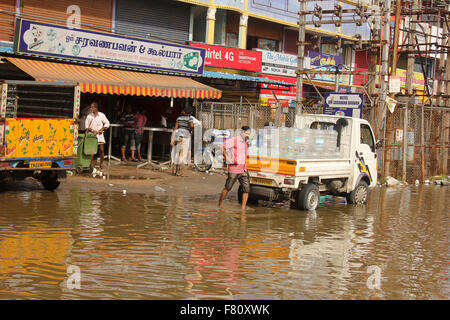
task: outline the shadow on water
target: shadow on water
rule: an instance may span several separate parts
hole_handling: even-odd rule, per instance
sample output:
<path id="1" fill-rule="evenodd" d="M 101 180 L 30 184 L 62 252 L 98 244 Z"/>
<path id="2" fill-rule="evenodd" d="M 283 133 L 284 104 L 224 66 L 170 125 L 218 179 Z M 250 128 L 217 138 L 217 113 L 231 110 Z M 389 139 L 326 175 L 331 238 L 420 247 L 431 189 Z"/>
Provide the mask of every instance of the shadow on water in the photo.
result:
<path id="1" fill-rule="evenodd" d="M 448 263 L 448 188 L 428 186 L 374 190 L 367 205 L 359 206 L 346 205 L 343 198 L 323 198 L 318 210 L 306 212 L 273 205 L 252 206 L 243 214 L 234 194 L 229 197 L 221 210 L 217 210 L 217 196 L 190 197 L 166 195 L 124 194 L 117 192 L 91 192 L 65 185 L 54 193 L 37 188 L 10 187 L 11 192 L 0 192 L 0 201 L 3 205 L 0 215 L 0 298 L 37 299 L 326 299 L 418 299 L 449 298 Z M 68 289 L 67 268 L 75 265 L 81 272 L 80 289 Z M 380 286 L 370 286 L 368 269 L 371 265 L 380 269 Z"/>

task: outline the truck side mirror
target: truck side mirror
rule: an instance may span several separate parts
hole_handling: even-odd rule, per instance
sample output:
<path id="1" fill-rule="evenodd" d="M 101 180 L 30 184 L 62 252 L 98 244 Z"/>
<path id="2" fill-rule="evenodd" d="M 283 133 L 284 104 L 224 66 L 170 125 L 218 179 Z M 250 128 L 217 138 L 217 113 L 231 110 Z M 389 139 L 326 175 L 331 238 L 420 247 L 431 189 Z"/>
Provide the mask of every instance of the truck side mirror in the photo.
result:
<path id="1" fill-rule="evenodd" d="M 379 149 L 383 146 L 384 142 L 382 139 L 380 141 L 379 139 L 376 143 L 376 149 Z"/>

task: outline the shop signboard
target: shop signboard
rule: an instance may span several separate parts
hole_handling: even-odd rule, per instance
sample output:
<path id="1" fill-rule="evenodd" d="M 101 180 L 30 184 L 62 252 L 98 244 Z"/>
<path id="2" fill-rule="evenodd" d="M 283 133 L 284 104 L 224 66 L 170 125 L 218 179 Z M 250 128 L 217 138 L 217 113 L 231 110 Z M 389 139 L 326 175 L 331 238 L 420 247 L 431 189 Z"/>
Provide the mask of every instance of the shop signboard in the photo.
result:
<path id="1" fill-rule="evenodd" d="M 241 70 L 260 72 L 262 64 L 262 56 L 261 52 L 255 51 L 245 50 L 227 47 L 209 45 L 197 43 L 190 43 L 191 46 L 206 49 L 205 66 L 213 67 L 217 67 Z"/>
<path id="2" fill-rule="evenodd" d="M 320 74 L 320 71 L 335 71 L 335 66 L 338 66 L 339 70 L 342 70 L 343 58 L 340 56 L 336 56 L 312 51 L 308 51 L 308 57 L 310 58 L 310 62 L 311 70 L 318 70 L 318 73 L 311 76 L 311 79 L 320 81 L 335 82 L 335 74 Z M 342 77 L 341 75 L 338 82 L 342 83 Z"/>
<path id="3" fill-rule="evenodd" d="M 324 96 L 325 100 L 324 109 L 324 114 L 331 115 L 336 115 L 360 118 L 362 117 L 363 98 L 363 94 L 359 93 L 326 93 Z"/>
<path id="4" fill-rule="evenodd" d="M 287 87 L 280 86 L 276 85 L 260 83 L 260 102 L 264 104 L 268 104 L 273 105 L 277 102 L 273 94 L 274 93 L 276 97 L 282 106 L 289 106 L 296 101 L 296 85 L 297 81 L 296 78 L 289 77 L 285 77 L 269 75 L 260 75 L 262 77 L 273 80 L 280 81 L 293 84 L 293 86 Z"/>
<path id="5" fill-rule="evenodd" d="M 205 60 L 205 50 L 188 46 L 146 40 L 136 38 L 122 37 L 117 35 L 86 30 L 74 29 L 26 20 L 22 20 L 17 25 L 15 44 L 15 52 L 22 53 L 40 55 L 101 63 L 121 65 L 195 74 L 202 74 Z"/>
<path id="6" fill-rule="evenodd" d="M 283 76 L 290 77 L 297 77 L 295 72 L 297 68 L 298 58 L 296 55 L 287 54 L 283 53 L 264 50 L 260 49 L 255 50 L 262 53 L 262 72 L 265 74 L 270 74 Z"/>

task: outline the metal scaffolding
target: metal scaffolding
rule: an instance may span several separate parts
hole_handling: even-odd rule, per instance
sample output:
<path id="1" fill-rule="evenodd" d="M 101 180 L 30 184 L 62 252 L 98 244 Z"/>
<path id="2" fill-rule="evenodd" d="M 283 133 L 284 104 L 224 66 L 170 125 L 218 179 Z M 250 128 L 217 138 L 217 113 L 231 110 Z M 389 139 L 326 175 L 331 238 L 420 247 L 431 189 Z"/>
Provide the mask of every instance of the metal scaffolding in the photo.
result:
<path id="1" fill-rule="evenodd" d="M 304 41 L 307 26 L 312 25 L 316 28 L 333 23 L 337 28 L 343 24 L 369 25 L 371 31 L 370 40 L 361 40 L 361 34 L 345 35 L 353 39 L 353 49 L 366 49 L 370 56 L 368 71 L 341 70 L 340 74 L 356 75 L 361 74 L 367 75 L 369 80 L 365 86 L 366 97 L 370 102 L 370 121 L 377 137 L 384 139 L 384 148 L 379 154 L 379 169 L 382 177 L 395 176 L 404 180 L 418 179 L 422 181 L 428 176 L 448 173 L 449 128 L 450 112 L 450 63 L 446 63 L 450 47 L 450 0 L 368 0 L 342 1 L 353 6 L 344 10 L 341 1 L 334 1 L 334 8 L 329 8 L 323 9 L 324 2 L 315 0 L 299 0 L 300 5 L 299 18 L 299 62 L 297 74 L 299 84 L 303 79 L 303 75 L 317 74 L 317 71 L 303 68 L 304 45 L 312 44 Z M 391 80 L 398 78 L 397 68 L 400 58 L 407 56 L 407 64 L 404 90 L 395 93 L 390 86 Z M 297 114 L 302 113 L 302 86 L 297 85 Z M 413 82 L 415 74 L 423 74 L 423 90 L 417 90 Z M 336 36 L 336 46 L 342 46 L 342 38 Z M 403 137 L 399 144 L 400 131 Z M 408 152 L 413 152 L 413 156 L 408 157 Z M 411 127 L 412 116 L 415 125 Z M 431 68 L 426 64 L 431 60 Z"/>

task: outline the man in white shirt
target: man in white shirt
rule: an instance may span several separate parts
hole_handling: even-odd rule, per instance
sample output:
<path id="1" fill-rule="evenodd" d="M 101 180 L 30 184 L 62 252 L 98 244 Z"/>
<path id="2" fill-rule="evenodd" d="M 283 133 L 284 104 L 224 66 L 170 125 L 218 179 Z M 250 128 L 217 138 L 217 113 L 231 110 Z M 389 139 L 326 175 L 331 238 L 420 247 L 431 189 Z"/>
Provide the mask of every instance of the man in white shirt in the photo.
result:
<path id="1" fill-rule="evenodd" d="M 85 124 L 86 133 L 90 132 L 96 134 L 97 136 L 100 153 L 100 168 L 103 169 L 104 154 L 104 150 L 105 140 L 103 132 L 110 126 L 110 123 L 106 117 L 103 113 L 98 111 L 98 105 L 96 102 L 92 102 L 90 106 L 91 106 L 92 113 L 87 116 Z M 94 155 L 91 156 L 91 167 L 95 166 L 94 165 Z"/>

